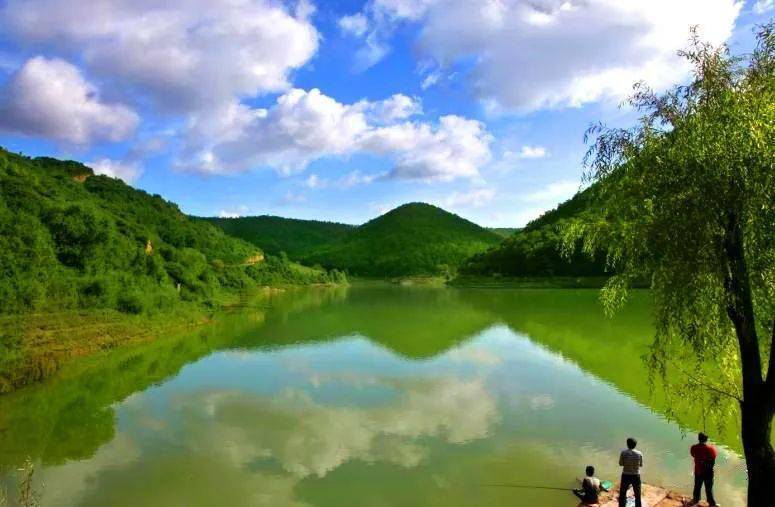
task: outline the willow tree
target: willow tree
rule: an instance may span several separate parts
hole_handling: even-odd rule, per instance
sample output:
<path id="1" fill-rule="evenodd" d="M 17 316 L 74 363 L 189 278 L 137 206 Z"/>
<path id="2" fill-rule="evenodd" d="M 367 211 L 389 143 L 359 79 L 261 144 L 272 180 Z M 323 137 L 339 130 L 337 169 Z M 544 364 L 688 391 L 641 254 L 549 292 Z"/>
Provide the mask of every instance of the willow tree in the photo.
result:
<path id="1" fill-rule="evenodd" d="M 756 50 L 743 57 L 732 57 L 727 48 L 702 43 L 694 32 L 688 49 L 680 53 L 694 67 L 691 83 L 660 94 L 637 84 L 630 104 L 643 115 L 631 129 L 611 129 L 598 124 L 588 131 L 587 177 L 596 184 L 595 219 L 576 220 L 565 228 L 564 244 L 568 250 L 580 242 L 587 254 L 604 254 L 614 274 L 603 290 L 602 299 L 609 311 L 622 304 L 633 282 L 649 281 L 655 301 L 656 334 L 650 353 L 651 365 L 662 372 L 675 363 L 683 382 L 682 398 L 698 400 L 686 394 L 713 395 L 705 410 L 719 410 L 722 397 L 734 398 L 739 410 L 742 445 L 748 466 L 748 506 L 772 505 L 769 491 L 775 478 L 775 458 L 770 430 L 775 409 L 775 143 L 775 68 L 773 23 L 758 29 Z"/>

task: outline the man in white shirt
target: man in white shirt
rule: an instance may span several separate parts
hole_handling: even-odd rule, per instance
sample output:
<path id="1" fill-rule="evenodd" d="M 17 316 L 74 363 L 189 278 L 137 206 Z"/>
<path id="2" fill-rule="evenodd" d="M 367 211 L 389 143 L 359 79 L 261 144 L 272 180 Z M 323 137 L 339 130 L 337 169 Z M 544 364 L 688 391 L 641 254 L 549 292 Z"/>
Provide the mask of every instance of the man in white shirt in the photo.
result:
<path id="1" fill-rule="evenodd" d="M 641 486 L 640 469 L 643 465 L 643 458 L 641 452 L 635 449 L 637 442 L 633 437 L 627 438 L 627 449 L 622 450 L 619 459 L 619 465 L 623 467 L 622 471 L 619 495 L 619 507 L 625 507 L 629 487 L 633 486 L 636 507 L 641 507 Z"/>
<path id="2" fill-rule="evenodd" d="M 586 475 L 582 481 L 582 489 L 574 489 L 573 492 L 581 501 L 585 505 L 596 505 L 599 501 L 599 494 L 601 490 L 601 483 L 599 479 L 595 477 L 595 470 L 593 466 L 586 466 Z"/>

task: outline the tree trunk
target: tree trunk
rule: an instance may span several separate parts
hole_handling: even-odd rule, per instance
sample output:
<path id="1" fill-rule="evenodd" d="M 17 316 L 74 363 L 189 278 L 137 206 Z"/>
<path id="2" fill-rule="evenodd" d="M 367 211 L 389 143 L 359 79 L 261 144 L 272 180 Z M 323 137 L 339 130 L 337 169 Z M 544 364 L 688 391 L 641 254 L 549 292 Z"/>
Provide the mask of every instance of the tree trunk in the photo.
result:
<path id="1" fill-rule="evenodd" d="M 738 341 L 742 371 L 743 401 L 741 403 L 741 434 L 748 472 L 748 507 L 763 507 L 772 505 L 772 487 L 775 480 L 775 453 L 772 446 L 771 435 L 772 418 L 775 413 L 775 396 L 773 382 L 763 379 L 760 346 L 757 334 L 753 302 L 743 242 L 742 228 L 736 213 L 730 213 L 724 237 L 724 247 L 727 263 L 725 275 L 725 287 L 728 294 L 727 313 L 735 328 Z"/>
<path id="2" fill-rule="evenodd" d="M 763 507 L 773 505 L 773 481 L 775 481 L 775 455 L 771 441 L 772 411 L 768 409 L 766 400 L 746 395 L 745 400 L 741 403 L 742 421 L 742 438 L 748 473 L 748 507 Z"/>

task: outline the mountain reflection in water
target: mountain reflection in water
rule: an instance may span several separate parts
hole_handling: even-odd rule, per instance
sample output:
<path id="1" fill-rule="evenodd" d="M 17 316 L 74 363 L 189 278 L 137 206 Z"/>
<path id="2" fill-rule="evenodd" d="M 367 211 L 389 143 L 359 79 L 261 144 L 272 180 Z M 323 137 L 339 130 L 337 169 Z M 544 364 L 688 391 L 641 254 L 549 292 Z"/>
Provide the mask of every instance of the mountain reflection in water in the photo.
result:
<path id="1" fill-rule="evenodd" d="M 376 286 L 292 291 L 268 296 L 262 308 L 224 316 L 213 326 L 75 362 L 47 382 L 0 398 L 0 463 L 4 485 L 13 492 L 15 469 L 28 455 L 38 464 L 44 505 L 177 505 L 376 506 L 573 505 L 570 495 L 557 491 L 484 488 L 485 483 L 512 482 L 569 487 L 587 464 L 594 464 L 603 478 L 615 478 L 617 453 L 627 435 L 638 435 L 646 460 L 646 481 L 688 489 L 691 470 L 687 450 L 692 438 L 683 438 L 680 428 L 663 417 L 665 402 L 659 391 L 650 394 L 641 358 L 652 335 L 648 294 L 642 293 L 614 320 L 603 319 L 596 291 L 421 289 Z M 736 427 L 716 438 L 725 445 L 719 463 L 717 494 L 724 505 L 744 505 L 744 470 L 737 453 Z M 687 431 L 700 422 L 699 414 L 686 413 Z"/>

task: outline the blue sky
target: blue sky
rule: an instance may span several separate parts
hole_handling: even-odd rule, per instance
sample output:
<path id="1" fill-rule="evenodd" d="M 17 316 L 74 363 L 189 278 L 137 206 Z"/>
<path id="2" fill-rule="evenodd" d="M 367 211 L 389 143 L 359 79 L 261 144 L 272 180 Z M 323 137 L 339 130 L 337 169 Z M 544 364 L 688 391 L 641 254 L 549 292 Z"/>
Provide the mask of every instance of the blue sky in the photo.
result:
<path id="1" fill-rule="evenodd" d="M 592 121 L 625 126 L 634 120 L 633 112 L 618 106 L 636 81 L 643 80 L 658 90 L 687 78 L 687 68 L 674 54 L 687 40 L 689 26 L 697 25 L 704 38 L 716 44 L 727 42 L 735 53 L 751 50 L 753 26 L 771 18 L 775 1 L 697 0 L 372 0 L 364 1 L 197 0 L 0 0 L 0 143 L 5 148 L 27 154 L 72 158 L 179 204 L 185 212 L 200 215 L 274 215 L 361 223 L 407 201 L 431 202 L 487 226 L 519 226 L 572 195 L 581 184 L 584 131 Z"/>

